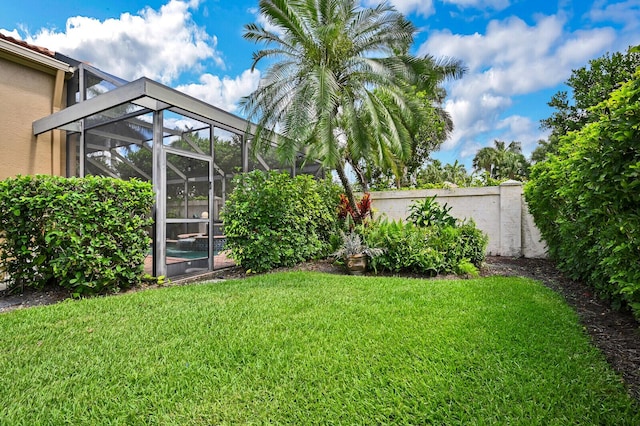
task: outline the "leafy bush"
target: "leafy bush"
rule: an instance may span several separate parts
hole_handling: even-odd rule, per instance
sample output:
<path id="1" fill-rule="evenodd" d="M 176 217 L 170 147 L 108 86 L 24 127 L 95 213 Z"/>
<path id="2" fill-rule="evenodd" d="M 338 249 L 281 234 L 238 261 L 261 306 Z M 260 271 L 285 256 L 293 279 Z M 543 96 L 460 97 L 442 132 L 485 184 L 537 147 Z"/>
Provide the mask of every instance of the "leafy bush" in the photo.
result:
<path id="1" fill-rule="evenodd" d="M 367 245 L 375 247 L 381 247 L 385 249 L 384 253 L 372 259 L 370 264 L 373 269 L 393 272 L 408 271 L 434 276 L 441 270 L 444 262 L 444 256 L 428 244 L 433 234 L 432 229 L 421 228 L 409 222 L 383 220 L 372 222 L 369 226 L 361 228 Z"/>
<path id="2" fill-rule="evenodd" d="M 488 243 L 488 237 L 484 232 L 477 228 L 475 222 L 471 219 L 461 224 L 457 225 L 460 233 L 461 253 L 461 257 L 468 260 L 472 265 L 479 266 L 484 262 L 486 255 L 486 251 Z"/>
<path id="3" fill-rule="evenodd" d="M 484 260 L 487 238 L 471 221 L 455 227 L 441 224 L 437 226 L 418 226 L 412 222 L 378 220 L 360 228 L 368 246 L 385 248 L 384 253 L 372 259 L 371 266 L 374 270 L 383 270 L 393 272 L 407 271 L 434 276 L 441 273 L 475 274 L 477 269 Z"/>
<path id="4" fill-rule="evenodd" d="M 410 207 L 410 214 L 407 220 L 420 227 L 439 226 L 456 226 L 456 219 L 449 214 L 451 207 L 448 207 L 446 203 L 442 206 L 435 201 L 437 194 L 432 197 L 426 197 L 425 200 L 414 202 Z"/>
<path id="5" fill-rule="evenodd" d="M 19 176 L 0 181 L 0 263 L 10 276 L 11 284 L 39 288 L 47 284 L 56 284 L 71 289 L 77 294 L 125 288 L 139 283 L 142 277 L 144 260 L 151 241 L 146 230 L 152 223 L 150 215 L 155 196 L 150 184 L 134 180 L 128 181 L 98 177 L 76 178 L 64 178 L 52 176 Z"/>
<path id="6" fill-rule="evenodd" d="M 235 188 L 228 198 L 222 215 L 224 223 L 226 239 L 226 247 L 237 264 L 251 271 L 260 272 L 283 266 L 292 266 L 300 262 L 328 254 L 330 250 L 329 243 L 330 236 L 337 232 L 337 208 L 339 200 L 339 191 L 335 185 L 329 181 L 319 182 L 307 175 L 302 175 L 292 178 L 285 173 L 256 171 L 237 175 L 234 179 Z"/>
<path id="7" fill-rule="evenodd" d="M 531 180 L 525 187 L 525 196 L 534 219 L 549 248 L 549 255 L 557 261 L 559 267 L 572 278 L 584 280 L 617 305 L 628 304 L 640 319 L 640 209 L 640 144 L 640 72 L 637 72 L 634 79 L 612 93 L 609 99 L 596 107 L 592 112 L 600 114 L 599 121 L 586 125 L 579 131 L 570 133 L 560 141 L 558 154 L 549 156 L 547 160 L 539 163 L 532 170 Z"/>

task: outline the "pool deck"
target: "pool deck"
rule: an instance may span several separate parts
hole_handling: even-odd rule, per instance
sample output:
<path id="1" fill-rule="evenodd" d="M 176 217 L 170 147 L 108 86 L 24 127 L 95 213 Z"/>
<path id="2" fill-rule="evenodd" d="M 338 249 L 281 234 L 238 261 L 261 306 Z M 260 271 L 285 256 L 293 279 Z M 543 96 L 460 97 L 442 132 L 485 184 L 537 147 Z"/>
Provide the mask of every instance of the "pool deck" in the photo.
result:
<path id="1" fill-rule="evenodd" d="M 225 252 L 222 252 L 215 256 L 214 257 L 214 266 L 213 271 L 218 270 L 230 267 L 235 266 L 235 262 L 233 260 L 226 256 Z M 145 273 L 152 274 L 152 257 L 148 255 L 145 259 L 144 266 Z M 188 261 L 193 259 L 188 259 L 176 257 L 167 257 L 167 263 L 170 264 L 178 263 Z"/>

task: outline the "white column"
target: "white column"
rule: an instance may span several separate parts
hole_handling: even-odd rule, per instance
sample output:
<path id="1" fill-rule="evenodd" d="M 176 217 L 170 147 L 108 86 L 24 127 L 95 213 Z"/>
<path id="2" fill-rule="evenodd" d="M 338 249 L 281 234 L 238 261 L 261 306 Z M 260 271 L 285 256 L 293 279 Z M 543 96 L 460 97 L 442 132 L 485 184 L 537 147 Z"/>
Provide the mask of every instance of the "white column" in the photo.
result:
<path id="1" fill-rule="evenodd" d="M 508 180 L 500 185 L 500 256 L 522 257 L 522 205 L 521 201 L 522 195 L 522 183 L 512 180 Z"/>

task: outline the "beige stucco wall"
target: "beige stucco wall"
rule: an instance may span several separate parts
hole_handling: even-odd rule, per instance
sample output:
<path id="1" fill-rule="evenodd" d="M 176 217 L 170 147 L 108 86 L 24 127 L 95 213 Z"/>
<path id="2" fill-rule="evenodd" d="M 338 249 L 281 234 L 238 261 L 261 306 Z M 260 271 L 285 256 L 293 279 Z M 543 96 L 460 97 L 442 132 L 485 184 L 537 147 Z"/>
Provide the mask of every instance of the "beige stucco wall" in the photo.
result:
<path id="1" fill-rule="evenodd" d="M 32 132 L 32 122 L 48 115 L 55 111 L 54 92 L 56 85 L 56 71 L 45 72 L 0 56 L 0 179 L 21 174 L 64 174 L 65 155 L 63 139 L 59 131 L 46 133 L 36 138 Z"/>
<path id="2" fill-rule="evenodd" d="M 546 247 L 524 202 L 521 182 L 509 181 L 497 187 L 459 188 L 424 190 L 372 192 L 371 196 L 374 215 L 383 215 L 391 219 L 406 219 L 410 213 L 410 207 L 413 202 L 437 195 L 436 201 L 442 205 L 446 204 L 451 208 L 450 215 L 460 219 L 473 219 L 477 226 L 489 236 L 487 254 L 492 255 L 538 258 L 546 258 Z"/>

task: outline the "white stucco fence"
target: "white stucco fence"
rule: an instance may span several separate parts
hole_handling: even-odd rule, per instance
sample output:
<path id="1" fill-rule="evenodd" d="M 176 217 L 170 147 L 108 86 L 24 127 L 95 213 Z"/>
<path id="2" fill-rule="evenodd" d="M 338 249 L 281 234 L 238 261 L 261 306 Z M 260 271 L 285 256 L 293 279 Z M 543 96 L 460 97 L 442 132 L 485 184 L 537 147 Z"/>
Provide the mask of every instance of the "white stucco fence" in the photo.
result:
<path id="1" fill-rule="evenodd" d="M 522 182 L 508 181 L 496 187 L 483 187 L 375 192 L 371 192 L 372 206 L 376 217 L 384 215 L 390 219 L 406 219 L 410 213 L 409 208 L 413 202 L 437 195 L 436 201 L 442 205 L 446 204 L 451 207 L 450 215 L 460 219 L 473 219 L 478 227 L 488 235 L 489 239 L 487 250 L 488 255 L 536 258 L 547 258 L 546 245 L 541 240 L 540 232 L 536 227 L 524 200 Z"/>

